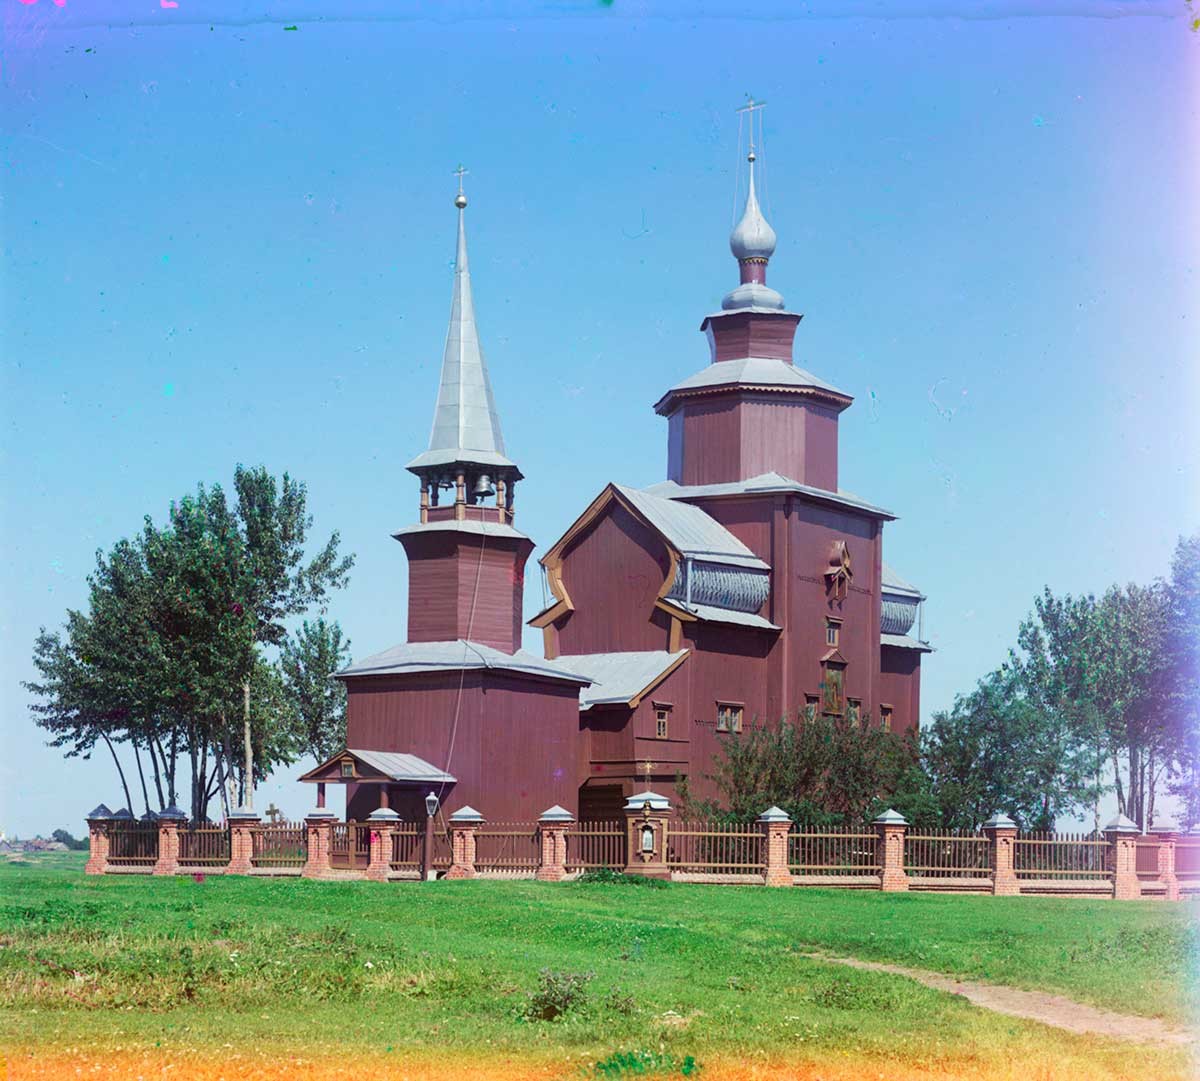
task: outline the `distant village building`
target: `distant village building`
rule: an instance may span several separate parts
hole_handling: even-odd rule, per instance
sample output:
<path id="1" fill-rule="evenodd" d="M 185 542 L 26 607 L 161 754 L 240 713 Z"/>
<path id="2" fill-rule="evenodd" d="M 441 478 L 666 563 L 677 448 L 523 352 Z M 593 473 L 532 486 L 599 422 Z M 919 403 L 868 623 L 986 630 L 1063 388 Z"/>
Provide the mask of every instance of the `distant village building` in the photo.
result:
<path id="1" fill-rule="evenodd" d="M 682 776 L 696 796 L 713 795 L 707 776 L 722 745 L 759 726 L 827 714 L 904 733 L 918 724 L 921 658 L 930 648 L 912 634 L 923 595 L 883 563 L 883 526 L 896 516 L 838 487 L 838 420 L 852 396 L 793 363 L 793 340 L 801 318 L 765 280 L 776 239 L 757 202 L 752 149 L 746 207 L 729 240 L 741 281 L 701 323 L 711 353 L 706 367 L 672 385 L 654 406 L 668 428 L 667 479 L 642 490 L 611 482 L 600 492 L 540 559 L 553 602 L 528 622 L 543 631 L 544 658 L 521 650 L 524 567 L 535 543 L 514 526 L 514 494 L 523 473 L 507 455 L 475 321 L 464 224 L 467 200 L 460 190 L 452 309 L 429 447 L 407 465 L 419 480 L 419 521 L 395 534 L 409 558 L 408 641 L 352 664 L 340 674 L 348 690 L 347 748 L 302 779 L 347 784 L 347 817 L 362 819 L 382 804 L 417 818 L 431 789 L 449 810 L 471 805 L 492 820 L 529 820 L 556 804 L 586 819 L 615 817 L 636 785 L 673 797 Z"/>

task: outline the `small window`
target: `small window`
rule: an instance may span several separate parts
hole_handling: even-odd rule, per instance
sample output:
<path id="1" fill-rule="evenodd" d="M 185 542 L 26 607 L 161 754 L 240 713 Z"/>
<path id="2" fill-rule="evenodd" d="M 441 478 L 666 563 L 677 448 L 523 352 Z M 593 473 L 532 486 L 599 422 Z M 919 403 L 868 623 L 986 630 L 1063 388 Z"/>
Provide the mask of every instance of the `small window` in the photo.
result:
<path id="1" fill-rule="evenodd" d="M 817 714 L 819 703 L 819 697 L 814 695 L 805 695 L 805 704 L 803 710 L 803 716 L 805 720 L 810 721 L 815 720 Z"/>
<path id="2" fill-rule="evenodd" d="M 743 707 L 739 705 L 725 704 L 718 703 L 717 712 L 717 730 L 736 733 L 740 733 L 743 729 Z"/>
<path id="3" fill-rule="evenodd" d="M 859 725 L 861 716 L 861 701 L 848 698 L 846 713 L 847 720 L 851 725 L 856 727 Z"/>
<path id="4" fill-rule="evenodd" d="M 350 778 L 354 777 L 354 765 L 352 760 L 343 760 L 341 763 L 341 776 L 344 778 Z"/>
<path id="5" fill-rule="evenodd" d="M 656 726 L 655 733 L 657 739 L 664 739 L 668 738 L 669 726 L 669 711 L 665 709 L 657 709 L 655 712 Z"/>
<path id="6" fill-rule="evenodd" d="M 893 722 L 893 707 L 886 705 L 881 705 L 880 710 L 880 727 L 885 731 L 891 731 Z"/>
<path id="7" fill-rule="evenodd" d="M 826 644 L 831 647 L 839 647 L 841 621 L 836 619 L 826 618 Z"/>

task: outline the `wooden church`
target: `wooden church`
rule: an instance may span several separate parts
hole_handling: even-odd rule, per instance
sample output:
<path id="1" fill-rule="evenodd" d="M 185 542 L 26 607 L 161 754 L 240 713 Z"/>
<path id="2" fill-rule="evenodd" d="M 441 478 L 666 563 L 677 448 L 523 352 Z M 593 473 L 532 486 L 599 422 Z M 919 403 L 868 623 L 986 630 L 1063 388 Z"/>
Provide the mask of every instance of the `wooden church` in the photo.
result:
<path id="1" fill-rule="evenodd" d="M 745 211 L 729 238 L 741 281 L 700 324 L 709 348 L 709 364 L 667 389 L 654 408 L 668 423 L 667 479 L 642 490 L 610 482 L 541 558 L 553 602 L 528 622 L 543 632 L 544 658 L 522 650 L 524 567 L 535 543 L 514 525 L 514 490 L 523 473 L 507 455 L 475 321 L 464 222 L 467 200 L 460 190 L 452 308 L 430 445 L 407 465 L 420 481 L 419 521 L 395 534 L 409 558 L 408 641 L 356 662 L 339 674 L 348 691 L 347 751 L 303 778 L 347 784 L 347 817 L 361 819 L 381 805 L 418 819 L 431 789 L 449 811 L 469 805 L 493 820 L 531 820 L 556 804 L 585 819 L 614 818 L 636 786 L 673 797 L 682 776 L 697 796 L 712 794 L 707 775 L 721 746 L 757 726 L 824 713 L 904 732 L 918 724 L 921 657 L 930 648 L 912 634 L 922 595 L 883 562 L 883 528 L 896 516 L 838 488 L 838 423 L 852 396 L 793 363 L 793 340 L 801 318 L 765 280 L 776 239 L 757 202 L 752 148 Z"/>

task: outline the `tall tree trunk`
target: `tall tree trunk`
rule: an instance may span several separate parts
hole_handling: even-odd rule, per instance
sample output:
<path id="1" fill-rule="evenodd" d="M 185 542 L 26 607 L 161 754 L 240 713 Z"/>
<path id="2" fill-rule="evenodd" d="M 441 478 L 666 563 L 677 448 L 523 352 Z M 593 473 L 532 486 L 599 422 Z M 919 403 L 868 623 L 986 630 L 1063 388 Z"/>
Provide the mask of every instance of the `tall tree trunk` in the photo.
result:
<path id="1" fill-rule="evenodd" d="M 196 735 L 195 726 L 191 724 L 189 732 L 188 747 L 191 769 L 190 777 L 191 787 L 191 817 L 194 823 L 200 821 L 200 804 L 199 771 L 197 756 Z"/>
<path id="2" fill-rule="evenodd" d="M 1142 779 L 1142 768 L 1141 748 L 1131 740 L 1128 751 L 1129 763 L 1129 789 L 1128 802 L 1129 810 L 1125 812 L 1128 817 L 1140 825 L 1143 812 L 1141 783 Z"/>
<path id="3" fill-rule="evenodd" d="M 101 733 L 101 737 L 110 751 L 117 769 L 125 796 L 125 807 L 132 809 L 132 801 L 124 773 L 112 742 L 106 733 Z"/>
<path id="4" fill-rule="evenodd" d="M 1143 832 L 1155 823 L 1154 807 L 1157 783 L 1157 778 L 1155 774 L 1155 756 L 1153 751 L 1149 755 L 1148 774 L 1147 799 L 1145 820 L 1143 824 Z"/>
<path id="5" fill-rule="evenodd" d="M 221 798 L 221 802 L 224 818 L 228 820 L 231 808 L 228 778 L 228 768 L 226 756 L 221 748 L 215 750 L 216 770 L 218 781 L 218 788 Z"/>
<path id="6" fill-rule="evenodd" d="M 208 787 L 208 750 L 209 744 L 207 731 L 201 743 L 198 759 L 199 763 L 198 796 L 200 801 L 199 812 L 196 821 L 207 821 Z"/>
<path id="7" fill-rule="evenodd" d="M 254 783 L 252 738 L 250 712 L 250 682 L 248 678 L 243 684 L 244 728 L 244 744 L 245 762 L 244 787 L 245 791 L 244 806 L 248 809 L 253 809 Z"/>
<path id="8" fill-rule="evenodd" d="M 1122 782 L 1117 751 L 1114 749 L 1112 752 L 1112 760 L 1115 792 L 1117 797 L 1118 809 L 1118 814 L 1127 814 L 1127 807 L 1124 789 Z"/>
<path id="9" fill-rule="evenodd" d="M 232 808 L 241 806 L 238 796 L 236 785 L 236 771 L 234 765 L 234 758 L 230 741 L 230 735 L 225 715 L 221 713 L 221 742 L 225 769 L 226 802 Z"/>
<path id="10" fill-rule="evenodd" d="M 135 761 L 143 795 L 147 815 L 151 810 L 149 802 L 148 793 L 141 761 L 136 737 L 131 736 L 130 741 L 133 747 L 135 756 Z"/>
<path id="11" fill-rule="evenodd" d="M 168 776 L 168 788 L 171 805 L 176 805 L 177 795 L 177 744 L 178 730 L 177 726 L 173 724 L 171 734 Z"/>
<path id="12" fill-rule="evenodd" d="M 164 798 L 158 752 L 156 752 L 157 737 L 148 736 L 146 742 L 153 769 L 153 778 L 159 803 L 160 810 L 164 810 L 167 805 Z"/>

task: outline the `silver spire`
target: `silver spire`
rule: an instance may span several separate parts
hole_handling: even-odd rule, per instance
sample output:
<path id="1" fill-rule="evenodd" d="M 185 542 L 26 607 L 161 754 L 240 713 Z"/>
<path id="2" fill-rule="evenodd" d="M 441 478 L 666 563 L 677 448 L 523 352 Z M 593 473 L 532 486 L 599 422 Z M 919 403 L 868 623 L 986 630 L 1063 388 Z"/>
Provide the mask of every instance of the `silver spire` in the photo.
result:
<path id="1" fill-rule="evenodd" d="M 462 176 L 466 171 L 459 167 L 459 190 L 454 201 L 458 211 L 457 244 L 451 312 L 443 359 L 440 384 L 428 450 L 409 464 L 409 468 L 457 463 L 472 463 L 491 466 L 513 466 L 505 456 L 503 439 L 487 369 L 479 341 L 473 302 L 464 221 L 467 199 L 462 190 Z"/>

